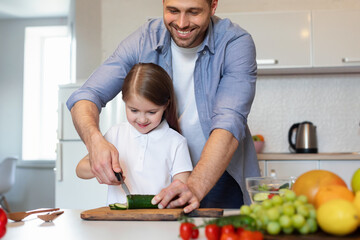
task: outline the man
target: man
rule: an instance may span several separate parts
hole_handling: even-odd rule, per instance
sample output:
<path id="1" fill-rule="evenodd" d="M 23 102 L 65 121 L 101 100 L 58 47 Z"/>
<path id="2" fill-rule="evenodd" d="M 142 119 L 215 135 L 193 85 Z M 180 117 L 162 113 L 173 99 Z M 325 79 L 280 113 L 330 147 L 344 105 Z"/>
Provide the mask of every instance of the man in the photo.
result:
<path id="1" fill-rule="evenodd" d="M 113 171 L 117 172 L 121 171 L 118 160 L 118 153 L 115 147 L 106 141 L 99 130 L 99 113 L 102 107 L 120 92 L 124 78 L 132 66 L 139 62 L 151 62 L 159 65 L 165 69 L 173 79 L 178 102 L 180 124 L 182 133 L 187 139 L 193 163 L 195 167 L 186 184 L 179 181 L 175 181 L 153 198 L 153 204 L 158 204 L 159 208 L 185 206 L 184 211 L 189 212 L 200 206 L 205 207 L 237 208 L 250 201 L 245 184 L 245 177 L 259 176 L 259 168 L 250 132 L 247 126 L 247 119 L 255 93 L 256 71 L 255 48 L 251 36 L 237 25 L 233 25 L 229 20 L 222 20 L 214 16 L 218 0 L 163 0 L 163 19 L 150 20 L 121 43 L 113 54 L 93 73 L 85 84 L 70 97 L 67 104 L 71 111 L 75 127 L 88 148 L 92 169 L 100 184 L 118 184 Z"/>

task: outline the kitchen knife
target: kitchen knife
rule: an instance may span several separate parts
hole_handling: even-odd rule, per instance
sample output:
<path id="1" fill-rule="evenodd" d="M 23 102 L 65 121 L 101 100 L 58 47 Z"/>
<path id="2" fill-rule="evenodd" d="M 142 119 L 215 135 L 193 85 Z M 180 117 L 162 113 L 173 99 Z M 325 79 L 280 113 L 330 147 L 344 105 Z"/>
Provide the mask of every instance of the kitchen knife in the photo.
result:
<path id="1" fill-rule="evenodd" d="M 114 172 L 117 179 L 121 184 L 122 187 L 126 194 L 127 195 L 131 195 L 127 186 L 126 183 L 125 184 L 121 171 L 120 173 Z"/>

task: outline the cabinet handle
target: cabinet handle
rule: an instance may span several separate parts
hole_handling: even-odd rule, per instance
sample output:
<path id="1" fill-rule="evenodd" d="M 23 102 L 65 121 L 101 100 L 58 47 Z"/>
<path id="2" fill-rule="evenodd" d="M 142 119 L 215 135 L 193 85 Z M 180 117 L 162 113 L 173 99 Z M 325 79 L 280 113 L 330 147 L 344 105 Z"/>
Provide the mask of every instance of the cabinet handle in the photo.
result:
<path id="1" fill-rule="evenodd" d="M 258 59 L 260 60 L 256 60 L 258 65 L 274 65 L 278 64 L 278 60 L 276 59 Z"/>
<path id="2" fill-rule="evenodd" d="M 61 143 L 57 143 L 57 154 L 56 167 L 54 168 L 56 177 L 56 180 L 60 182 L 63 180 L 62 165 L 63 156 L 62 145 Z"/>
<path id="3" fill-rule="evenodd" d="M 355 59 L 348 58 L 344 57 L 346 58 L 342 58 L 342 62 L 345 63 L 359 63 L 360 61 L 360 59 L 353 58 Z"/>

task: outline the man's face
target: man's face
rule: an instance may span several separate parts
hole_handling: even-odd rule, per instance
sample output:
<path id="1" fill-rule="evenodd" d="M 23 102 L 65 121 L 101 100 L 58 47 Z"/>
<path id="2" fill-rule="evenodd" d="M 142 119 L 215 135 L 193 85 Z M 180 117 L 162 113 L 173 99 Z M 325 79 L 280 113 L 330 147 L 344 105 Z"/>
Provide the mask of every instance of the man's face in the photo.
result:
<path id="1" fill-rule="evenodd" d="M 211 7 L 207 0 L 163 0 L 163 13 L 164 23 L 166 27 L 170 33 L 172 38 L 179 47 L 188 48 L 196 47 L 201 44 L 205 37 L 205 34 L 209 24 L 211 15 L 214 15 L 217 5 L 217 0 L 213 0 Z"/>

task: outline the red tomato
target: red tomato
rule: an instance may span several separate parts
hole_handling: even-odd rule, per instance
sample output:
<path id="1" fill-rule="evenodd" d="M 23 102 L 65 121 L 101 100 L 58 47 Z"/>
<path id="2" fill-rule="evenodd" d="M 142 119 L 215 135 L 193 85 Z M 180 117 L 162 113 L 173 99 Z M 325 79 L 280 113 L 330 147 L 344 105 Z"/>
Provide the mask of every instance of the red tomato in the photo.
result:
<path id="1" fill-rule="evenodd" d="M 253 240 L 253 236 L 252 232 L 247 230 L 244 230 L 239 233 L 238 234 L 239 240 Z"/>
<path id="2" fill-rule="evenodd" d="M 226 225 L 222 227 L 221 230 L 221 234 L 234 233 L 235 233 L 235 230 L 233 225 Z"/>
<path id="3" fill-rule="evenodd" d="M 252 234 L 252 239 L 255 240 L 263 240 L 263 234 L 259 231 L 253 231 Z"/>
<path id="4" fill-rule="evenodd" d="M 239 240 L 239 239 L 238 235 L 234 232 L 229 232 L 231 233 L 223 233 L 221 236 L 220 240 Z"/>
<path id="5" fill-rule="evenodd" d="M 205 236 L 206 236 L 208 240 L 218 240 L 220 239 L 220 235 L 221 231 L 220 227 L 215 224 L 210 224 L 205 227 Z"/>
<path id="6" fill-rule="evenodd" d="M 180 237 L 184 240 L 188 240 L 192 237 L 193 227 L 196 226 L 192 223 L 188 222 L 183 222 L 182 224 L 181 222 L 180 229 Z"/>
<path id="7" fill-rule="evenodd" d="M 191 239 L 197 239 L 199 235 L 199 229 L 193 229 L 192 232 Z"/>
<path id="8" fill-rule="evenodd" d="M 273 195 L 274 197 L 275 195 L 276 194 L 272 193 L 268 195 L 268 199 L 272 199 Z"/>
<path id="9" fill-rule="evenodd" d="M 6 212 L 1 208 L 0 209 L 0 225 L 2 224 L 6 225 L 8 221 Z"/>
<path id="10" fill-rule="evenodd" d="M 4 226 L 5 227 L 0 227 L 0 238 L 1 238 L 5 235 L 6 231 L 6 227 Z"/>

